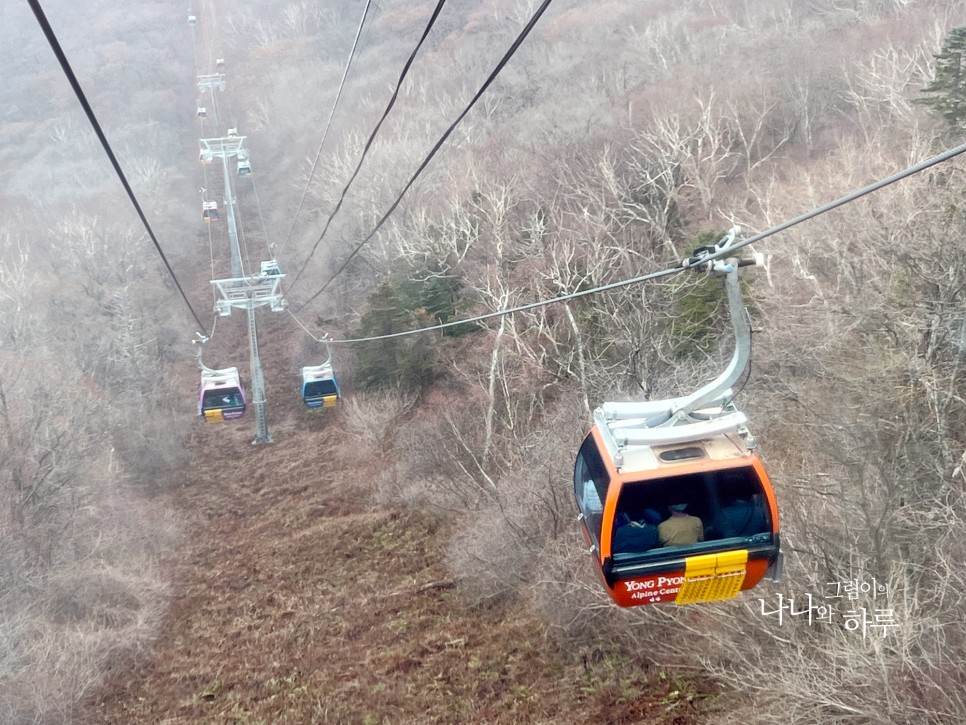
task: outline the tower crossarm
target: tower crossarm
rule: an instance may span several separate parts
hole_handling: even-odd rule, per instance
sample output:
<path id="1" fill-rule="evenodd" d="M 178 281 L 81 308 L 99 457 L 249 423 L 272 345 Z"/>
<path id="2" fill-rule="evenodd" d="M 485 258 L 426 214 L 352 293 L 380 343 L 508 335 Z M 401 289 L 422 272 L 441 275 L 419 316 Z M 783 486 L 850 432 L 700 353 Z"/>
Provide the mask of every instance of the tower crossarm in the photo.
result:
<path id="1" fill-rule="evenodd" d="M 197 76 L 197 84 L 199 91 L 203 93 L 207 90 L 215 90 L 224 91 L 226 88 L 226 77 L 224 73 L 216 73 L 212 74 L 203 74 Z"/>
<path id="2" fill-rule="evenodd" d="M 202 152 L 211 157 L 229 158 L 235 156 L 246 154 L 244 147 L 245 136 L 227 136 L 225 137 L 205 138 L 199 139 L 199 145 Z"/>
<path id="3" fill-rule="evenodd" d="M 232 308 L 249 310 L 268 305 L 271 310 L 276 312 L 284 310 L 287 304 L 281 292 L 280 284 L 285 275 L 281 274 L 250 276 L 214 280 L 210 281 L 221 297 L 215 304 L 215 312 L 222 316 L 230 316 Z"/>

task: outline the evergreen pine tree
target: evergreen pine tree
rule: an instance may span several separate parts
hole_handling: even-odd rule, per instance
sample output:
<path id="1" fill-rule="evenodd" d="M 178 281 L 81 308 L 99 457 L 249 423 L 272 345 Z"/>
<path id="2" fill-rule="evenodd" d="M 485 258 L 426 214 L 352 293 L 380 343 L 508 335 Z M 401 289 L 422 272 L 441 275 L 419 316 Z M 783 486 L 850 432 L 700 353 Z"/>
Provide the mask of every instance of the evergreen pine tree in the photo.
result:
<path id="1" fill-rule="evenodd" d="M 950 31 L 944 42 L 941 52 L 935 56 L 936 62 L 935 76 L 932 82 L 921 91 L 924 96 L 917 101 L 931 108 L 938 113 L 955 129 L 966 129 L 966 27 L 957 27 Z"/>

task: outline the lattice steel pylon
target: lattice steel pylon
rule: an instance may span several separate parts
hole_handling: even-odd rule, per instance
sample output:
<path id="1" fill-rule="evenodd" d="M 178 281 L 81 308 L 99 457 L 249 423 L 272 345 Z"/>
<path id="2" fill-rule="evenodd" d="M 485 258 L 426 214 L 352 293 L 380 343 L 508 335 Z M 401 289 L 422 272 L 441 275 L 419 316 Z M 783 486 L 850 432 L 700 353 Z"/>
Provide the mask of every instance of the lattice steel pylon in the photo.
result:
<path id="1" fill-rule="evenodd" d="M 228 163 L 229 159 L 243 155 L 247 158 L 247 153 L 243 146 L 245 136 L 229 135 L 225 137 L 199 139 L 200 152 L 203 159 L 211 160 L 217 157 L 222 159 L 223 165 L 225 195 L 224 200 L 231 255 L 231 262 L 232 276 L 239 279 L 244 275 L 234 210 L 236 199 L 233 192 L 231 176 Z"/>
<path id="2" fill-rule="evenodd" d="M 268 427 L 264 379 L 260 361 L 255 314 L 257 308 L 267 306 L 274 312 L 284 311 L 286 304 L 280 289 L 280 282 L 285 275 L 280 272 L 277 263 L 273 260 L 262 263 L 260 274 L 210 281 L 222 298 L 215 303 L 215 312 L 222 316 L 229 316 L 233 308 L 243 309 L 247 311 L 252 378 L 252 404 L 255 410 L 256 432 L 252 444 L 272 443 Z"/>
<path id="3" fill-rule="evenodd" d="M 260 361 L 255 314 L 256 308 L 268 305 L 273 312 L 285 310 L 285 302 L 280 291 L 280 281 L 284 277 L 274 259 L 262 263 L 259 273 L 246 276 L 241 255 L 235 218 L 235 199 L 228 163 L 229 159 L 246 153 L 243 147 L 245 137 L 237 135 L 231 128 L 226 137 L 198 139 L 203 160 L 220 157 L 223 163 L 225 192 L 225 211 L 230 245 L 232 278 L 210 281 L 222 298 L 215 303 L 215 310 L 219 315 L 228 316 L 233 308 L 245 309 L 247 313 L 252 377 L 252 403 L 255 411 L 256 431 L 252 444 L 272 443 L 268 428 L 264 379 Z"/>

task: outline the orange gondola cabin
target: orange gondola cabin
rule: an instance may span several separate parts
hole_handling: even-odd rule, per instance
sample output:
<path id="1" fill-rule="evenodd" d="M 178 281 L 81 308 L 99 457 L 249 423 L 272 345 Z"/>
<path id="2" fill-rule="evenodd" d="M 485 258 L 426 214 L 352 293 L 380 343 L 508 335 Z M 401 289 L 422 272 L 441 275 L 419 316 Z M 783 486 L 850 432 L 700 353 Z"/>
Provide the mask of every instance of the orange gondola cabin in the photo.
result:
<path id="1" fill-rule="evenodd" d="M 580 524 L 601 581 L 616 605 L 625 607 L 666 602 L 687 604 L 728 599 L 759 584 L 763 578 L 779 579 L 782 566 L 778 512 L 774 491 L 746 424 L 747 416 L 735 407 L 732 386 L 746 368 L 750 353 L 750 327 L 738 284 L 737 267 L 761 263 L 756 260 L 729 260 L 708 265 L 713 273 L 724 276 L 736 343 L 733 358 L 724 373 L 689 396 L 655 401 L 606 403 L 594 412 L 594 425 L 578 452 L 574 472 L 574 488 Z M 725 250 L 734 240 L 734 231 L 711 251 Z"/>
<path id="2" fill-rule="evenodd" d="M 579 450 L 575 468 L 575 489 L 584 536 L 590 545 L 598 572 L 614 603 L 624 607 L 663 602 L 685 604 L 726 599 L 757 585 L 767 574 L 776 579 L 780 572 L 780 542 L 777 505 L 771 483 L 744 425 L 744 414 L 734 410 L 718 417 L 674 427 L 634 431 L 633 420 L 606 419 L 620 404 L 607 404 L 595 414 L 595 425 Z M 699 519 L 700 533 L 695 542 L 675 545 L 673 537 L 662 538 L 662 524 L 675 519 Z"/>

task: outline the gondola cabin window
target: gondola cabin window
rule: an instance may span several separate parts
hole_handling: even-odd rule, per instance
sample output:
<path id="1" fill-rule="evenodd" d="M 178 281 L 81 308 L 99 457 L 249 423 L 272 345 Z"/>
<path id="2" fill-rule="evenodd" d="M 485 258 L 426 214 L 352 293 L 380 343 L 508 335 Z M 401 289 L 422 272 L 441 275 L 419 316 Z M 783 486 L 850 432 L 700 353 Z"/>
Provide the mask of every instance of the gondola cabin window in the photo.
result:
<path id="1" fill-rule="evenodd" d="M 615 515 L 615 529 L 611 547 L 615 564 L 664 556 L 671 550 L 708 550 L 720 548 L 723 539 L 744 540 L 749 543 L 770 541 L 772 531 L 768 508 L 757 475 L 752 467 L 743 467 L 627 483 L 621 487 Z M 689 526 L 696 533 L 688 538 Z"/>
<path id="2" fill-rule="evenodd" d="M 603 516 L 603 505 L 606 500 L 610 479 L 604 464 L 592 438 L 588 438 L 581 447 L 576 460 L 574 477 L 575 489 L 575 496 L 588 533 L 599 553 L 600 546 Z"/>
<path id="3" fill-rule="evenodd" d="M 304 390 L 304 397 L 309 398 L 320 397 L 330 395 L 338 395 L 339 390 L 333 379 L 324 379 L 306 383 Z"/>
<path id="4" fill-rule="evenodd" d="M 205 391 L 203 401 L 203 408 L 229 408 L 242 406 L 244 402 L 240 393 L 236 390 L 221 390 L 215 389 Z"/>

